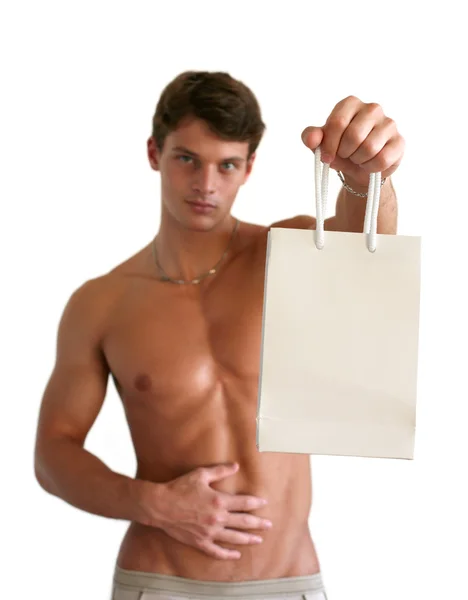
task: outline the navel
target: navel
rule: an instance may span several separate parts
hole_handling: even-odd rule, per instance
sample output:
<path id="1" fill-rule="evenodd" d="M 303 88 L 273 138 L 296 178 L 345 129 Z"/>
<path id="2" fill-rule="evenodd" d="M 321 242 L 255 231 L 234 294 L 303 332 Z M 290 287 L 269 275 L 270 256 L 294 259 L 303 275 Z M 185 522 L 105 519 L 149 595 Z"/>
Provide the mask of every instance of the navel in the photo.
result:
<path id="1" fill-rule="evenodd" d="M 152 385 L 151 379 L 148 375 L 144 374 L 141 374 L 136 377 L 135 376 L 134 382 L 135 388 L 140 391 L 148 391 L 151 389 Z"/>

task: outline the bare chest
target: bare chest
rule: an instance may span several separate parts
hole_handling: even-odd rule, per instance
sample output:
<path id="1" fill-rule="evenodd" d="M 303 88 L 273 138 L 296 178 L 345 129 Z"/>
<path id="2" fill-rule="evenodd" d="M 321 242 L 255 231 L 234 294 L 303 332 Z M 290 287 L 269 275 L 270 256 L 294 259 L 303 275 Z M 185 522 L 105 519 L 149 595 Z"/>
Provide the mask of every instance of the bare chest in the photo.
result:
<path id="1" fill-rule="evenodd" d="M 207 397 L 225 379 L 236 380 L 241 384 L 256 384 L 259 370 L 263 301 L 263 268 L 256 268 L 252 270 L 233 269 L 209 284 L 205 289 L 199 286 L 179 286 L 151 281 L 138 282 L 125 294 L 114 312 L 104 343 L 104 349 L 109 366 L 122 395 L 129 398 L 145 397 L 172 398 Z"/>

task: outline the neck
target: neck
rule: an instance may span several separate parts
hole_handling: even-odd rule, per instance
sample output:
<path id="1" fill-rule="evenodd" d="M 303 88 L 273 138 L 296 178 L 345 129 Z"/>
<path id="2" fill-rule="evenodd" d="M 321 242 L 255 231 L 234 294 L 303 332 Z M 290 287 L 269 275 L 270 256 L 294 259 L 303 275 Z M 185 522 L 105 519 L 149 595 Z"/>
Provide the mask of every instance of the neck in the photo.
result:
<path id="1" fill-rule="evenodd" d="M 229 244 L 231 239 L 236 220 L 231 214 L 227 215 L 225 219 L 210 231 L 188 229 L 176 221 L 166 210 L 162 209 L 160 227 L 155 239 L 158 261 L 167 276 L 173 279 L 191 281 L 211 269 L 218 263 Z M 222 262 L 218 269 L 224 268 Z"/>

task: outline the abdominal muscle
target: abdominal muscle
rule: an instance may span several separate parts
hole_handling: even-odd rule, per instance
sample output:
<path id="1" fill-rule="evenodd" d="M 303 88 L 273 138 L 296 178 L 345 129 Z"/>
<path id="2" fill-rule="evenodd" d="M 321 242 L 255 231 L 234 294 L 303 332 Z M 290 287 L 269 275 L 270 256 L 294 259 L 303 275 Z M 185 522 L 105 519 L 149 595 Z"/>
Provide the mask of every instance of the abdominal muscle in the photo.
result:
<path id="1" fill-rule="evenodd" d="M 234 475 L 212 484 L 213 489 L 234 494 L 248 494 L 265 498 L 268 502 L 265 507 L 250 513 L 272 520 L 271 530 L 251 531 L 263 538 L 262 544 L 242 546 L 218 542 L 223 547 L 241 551 L 241 559 L 222 560 L 211 557 L 170 537 L 162 530 L 134 523 L 128 529 L 121 546 L 117 562 L 120 568 L 211 581 L 242 581 L 308 575 L 318 572 L 319 566 L 314 546 L 310 536 L 308 524 L 311 496 L 309 456 L 301 455 L 258 452 L 255 442 L 256 412 L 255 402 L 246 404 L 246 393 L 230 393 L 221 385 L 202 398 L 187 398 L 183 411 L 180 399 L 171 401 L 166 397 L 163 408 L 156 398 L 138 402 L 123 398 L 137 457 L 137 478 L 162 483 L 175 478 L 201 466 L 210 466 L 221 463 L 237 462 L 240 470 Z"/>

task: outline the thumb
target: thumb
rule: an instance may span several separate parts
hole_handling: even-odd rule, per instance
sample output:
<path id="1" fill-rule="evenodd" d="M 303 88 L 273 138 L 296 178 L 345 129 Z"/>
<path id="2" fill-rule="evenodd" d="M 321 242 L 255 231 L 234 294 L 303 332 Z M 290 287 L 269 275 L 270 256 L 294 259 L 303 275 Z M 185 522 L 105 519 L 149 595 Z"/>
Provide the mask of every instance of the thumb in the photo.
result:
<path id="1" fill-rule="evenodd" d="M 212 482 L 221 480 L 234 474 L 238 471 L 239 465 L 236 463 L 229 463 L 227 464 L 221 464 L 210 467 L 205 468 L 206 478 L 207 483 L 212 483 Z"/>
<path id="2" fill-rule="evenodd" d="M 319 127 L 310 126 L 305 128 L 301 135 L 302 141 L 307 147 L 313 151 L 321 144 L 324 134 L 323 129 Z"/>

